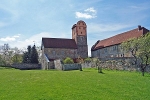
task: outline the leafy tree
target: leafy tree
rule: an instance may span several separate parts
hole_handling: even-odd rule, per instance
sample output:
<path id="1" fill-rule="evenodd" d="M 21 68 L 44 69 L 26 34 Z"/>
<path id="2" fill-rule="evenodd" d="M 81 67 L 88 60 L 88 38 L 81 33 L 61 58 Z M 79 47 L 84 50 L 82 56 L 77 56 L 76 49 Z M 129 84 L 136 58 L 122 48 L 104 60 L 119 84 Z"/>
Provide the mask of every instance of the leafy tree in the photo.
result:
<path id="1" fill-rule="evenodd" d="M 66 64 L 73 64 L 74 63 L 73 59 L 72 59 L 68 57 L 66 57 L 64 61 L 63 59 L 63 63 Z"/>
<path id="2" fill-rule="evenodd" d="M 137 55 L 139 47 L 140 49 L 139 39 L 135 38 L 131 38 L 133 39 L 129 39 L 129 40 L 122 43 L 121 46 L 124 53 L 129 53 L 129 51 L 134 58 L 134 62 L 133 65 L 136 65 L 137 64 L 138 56 Z"/>
<path id="3" fill-rule="evenodd" d="M 150 32 L 148 33 L 141 38 L 140 37 L 139 45 L 140 43 L 140 47 L 138 51 L 139 51 L 137 55 L 139 57 L 140 61 L 140 65 L 142 73 L 143 77 L 144 75 L 144 73 L 146 68 L 150 63 Z"/>
<path id="4" fill-rule="evenodd" d="M 2 55 L 0 55 L 0 65 L 6 65 L 6 63 L 4 59 L 3 60 Z"/>
<path id="5" fill-rule="evenodd" d="M 123 51 L 125 51 L 129 53 L 130 52 L 135 59 L 133 64 L 138 66 L 139 65 L 140 65 L 141 70 L 143 77 L 144 75 L 144 73 L 146 68 L 150 63 L 150 58 L 149 60 L 150 56 L 150 32 L 145 35 L 139 38 L 135 38 L 131 39 L 128 41 L 124 42 L 121 44 Z M 137 63 L 138 60 L 140 63 L 140 64 Z"/>
<path id="6" fill-rule="evenodd" d="M 22 55 L 20 54 L 16 54 L 11 58 L 13 63 L 21 63 L 23 60 Z"/>
<path id="7" fill-rule="evenodd" d="M 98 73 L 104 73 L 102 71 L 101 62 L 97 57 L 95 61 L 96 66 L 98 69 Z"/>

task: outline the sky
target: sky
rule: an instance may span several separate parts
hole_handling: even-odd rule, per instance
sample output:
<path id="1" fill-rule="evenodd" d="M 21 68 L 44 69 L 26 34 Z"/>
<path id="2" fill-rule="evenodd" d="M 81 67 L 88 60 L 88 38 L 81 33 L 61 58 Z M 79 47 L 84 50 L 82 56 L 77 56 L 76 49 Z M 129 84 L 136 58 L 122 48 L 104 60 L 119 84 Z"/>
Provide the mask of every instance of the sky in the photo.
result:
<path id="1" fill-rule="evenodd" d="M 59 38 L 72 38 L 71 29 L 73 25 L 77 23 L 77 21 L 82 20 L 87 24 L 87 29 L 88 47 L 89 55 L 91 54 L 90 52 L 91 46 L 95 44 L 97 40 L 102 40 L 115 35 L 137 28 L 139 24 L 140 25 L 150 30 L 150 0 L 0 0 L 0 45 L 8 43 L 10 47 L 17 47 L 21 49 L 25 48 L 29 45 L 33 45 L 35 43 L 36 46 L 41 46 L 41 41 L 42 37 Z"/>

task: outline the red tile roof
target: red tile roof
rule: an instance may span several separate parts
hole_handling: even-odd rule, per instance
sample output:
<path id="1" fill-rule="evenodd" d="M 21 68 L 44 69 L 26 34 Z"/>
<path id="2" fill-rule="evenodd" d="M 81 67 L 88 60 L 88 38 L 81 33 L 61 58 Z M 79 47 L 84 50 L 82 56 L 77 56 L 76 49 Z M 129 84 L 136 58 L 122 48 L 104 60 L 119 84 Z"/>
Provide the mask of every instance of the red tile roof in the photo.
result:
<path id="1" fill-rule="evenodd" d="M 74 39 L 70 39 L 56 38 L 42 38 L 42 44 L 44 47 L 45 48 L 62 48 L 73 49 L 77 49 L 77 47 L 76 43 Z"/>
<path id="2" fill-rule="evenodd" d="M 137 27 L 140 27 L 135 29 L 119 34 L 114 36 L 100 41 L 100 40 L 95 43 L 95 45 L 93 45 L 91 49 L 92 51 L 102 48 L 114 45 L 119 44 L 125 41 L 126 41 L 131 38 L 136 38 L 142 36 L 142 35 L 148 33 L 146 32 L 150 31 L 145 28 L 140 26 Z"/>

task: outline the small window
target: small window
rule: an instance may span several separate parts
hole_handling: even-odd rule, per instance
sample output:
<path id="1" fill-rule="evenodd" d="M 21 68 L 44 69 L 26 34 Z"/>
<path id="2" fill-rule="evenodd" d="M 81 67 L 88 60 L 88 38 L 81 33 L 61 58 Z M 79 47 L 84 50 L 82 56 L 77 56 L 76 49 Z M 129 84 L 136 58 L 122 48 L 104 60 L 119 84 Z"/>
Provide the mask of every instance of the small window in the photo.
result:
<path id="1" fill-rule="evenodd" d="M 82 32 L 81 33 L 82 35 Z"/>

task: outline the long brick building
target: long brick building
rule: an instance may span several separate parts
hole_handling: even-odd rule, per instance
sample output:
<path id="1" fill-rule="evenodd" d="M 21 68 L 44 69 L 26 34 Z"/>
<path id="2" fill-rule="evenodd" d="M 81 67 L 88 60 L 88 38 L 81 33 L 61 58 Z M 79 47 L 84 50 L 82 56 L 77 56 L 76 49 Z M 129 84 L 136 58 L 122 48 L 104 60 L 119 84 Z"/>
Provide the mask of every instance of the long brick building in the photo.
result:
<path id="1" fill-rule="evenodd" d="M 62 60 L 66 58 L 67 57 L 71 57 L 69 58 L 75 59 L 79 57 L 79 56 L 83 58 L 87 58 L 88 57 L 88 53 L 87 36 L 87 27 L 85 22 L 81 20 L 76 23 L 78 24 L 74 24 L 72 27 L 72 39 L 56 38 L 44 38 L 43 36 L 42 41 L 41 47 L 42 51 L 42 67 L 45 68 L 51 68 L 51 65 L 49 63 L 56 59 L 60 59 Z"/>
<path id="2" fill-rule="evenodd" d="M 138 28 L 122 33 L 111 37 L 103 40 L 99 40 L 92 46 L 91 51 L 91 56 L 94 57 L 103 58 L 118 57 L 129 57 L 133 56 L 129 53 L 124 54 L 124 52 L 121 52 L 120 47 L 119 49 L 119 45 L 123 42 L 126 41 L 131 38 L 137 38 L 147 33 L 148 31 L 149 33 L 149 30 L 143 27 L 142 28 L 139 24 Z"/>

